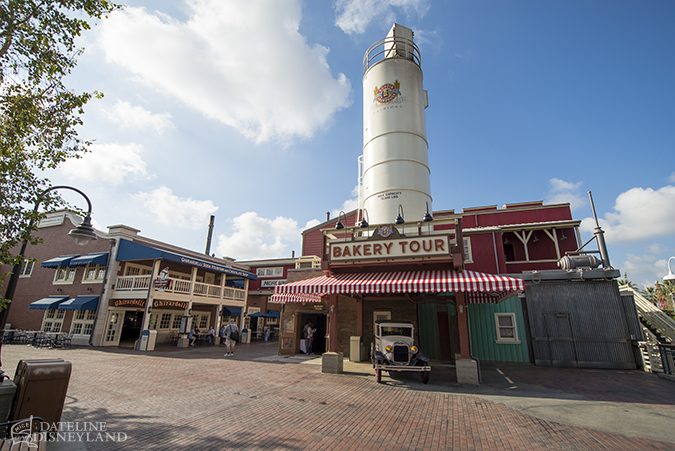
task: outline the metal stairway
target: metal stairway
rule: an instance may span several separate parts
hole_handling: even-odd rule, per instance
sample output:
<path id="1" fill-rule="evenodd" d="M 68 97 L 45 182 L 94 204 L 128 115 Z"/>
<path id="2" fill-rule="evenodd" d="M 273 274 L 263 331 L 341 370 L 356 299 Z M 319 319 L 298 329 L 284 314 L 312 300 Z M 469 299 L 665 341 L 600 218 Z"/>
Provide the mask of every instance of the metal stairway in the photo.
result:
<path id="1" fill-rule="evenodd" d="M 647 321 L 653 328 L 657 330 L 666 341 L 671 344 L 675 343 L 675 321 L 659 309 L 637 291 L 632 288 L 625 286 L 620 287 L 620 292 L 627 292 L 632 293 L 639 316 L 645 321 Z"/>

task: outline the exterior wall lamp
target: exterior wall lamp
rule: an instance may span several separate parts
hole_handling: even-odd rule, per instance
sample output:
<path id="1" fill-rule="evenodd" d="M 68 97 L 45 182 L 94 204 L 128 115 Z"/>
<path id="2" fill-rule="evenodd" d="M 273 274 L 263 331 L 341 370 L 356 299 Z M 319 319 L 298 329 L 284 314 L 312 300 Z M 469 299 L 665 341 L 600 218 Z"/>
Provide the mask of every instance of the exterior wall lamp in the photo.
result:
<path id="1" fill-rule="evenodd" d="M 340 211 L 339 215 L 338 216 L 338 221 L 335 226 L 335 228 L 339 230 L 344 228 L 345 227 L 340 218 L 342 217 L 345 221 L 346 223 L 346 217 L 344 211 Z"/>

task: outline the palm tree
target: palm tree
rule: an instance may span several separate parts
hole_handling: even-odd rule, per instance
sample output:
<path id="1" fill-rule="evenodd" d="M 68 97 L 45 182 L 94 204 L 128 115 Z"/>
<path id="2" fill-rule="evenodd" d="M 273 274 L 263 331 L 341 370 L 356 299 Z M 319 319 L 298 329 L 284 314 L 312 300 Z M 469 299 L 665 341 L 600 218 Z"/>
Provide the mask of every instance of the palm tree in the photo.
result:
<path id="1" fill-rule="evenodd" d="M 649 286 L 642 290 L 641 294 L 647 299 L 655 305 L 657 305 L 658 296 L 656 291 L 654 287 Z"/>
<path id="2" fill-rule="evenodd" d="M 624 279 L 619 279 L 618 282 L 619 287 L 628 287 L 633 289 L 637 291 L 637 286 L 631 281 L 627 278 L 627 273 L 624 273 Z"/>

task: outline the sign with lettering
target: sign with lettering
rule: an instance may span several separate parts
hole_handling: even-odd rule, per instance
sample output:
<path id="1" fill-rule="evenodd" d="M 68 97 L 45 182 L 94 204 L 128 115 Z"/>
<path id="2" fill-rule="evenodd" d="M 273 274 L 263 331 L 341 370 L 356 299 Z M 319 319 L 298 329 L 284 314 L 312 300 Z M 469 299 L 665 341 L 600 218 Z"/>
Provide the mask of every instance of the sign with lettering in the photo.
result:
<path id="1" fill-rule="evenodd" d="M 450 235 L 433 235 L 435 236 L 402 238 L 390 240 L 335 242 L 330 244 L 330 261 L 335 262 L 356 261 L 361 260 L 399 258 L 397 259 L 427 257 L 450 256 Z"/>
<path id="2" fill-rule="evenodd" d="M 266 280 L 262 279 L 264 280 L 261 280 L 261 288 L 272 287 L 285 284 L 287 281 L 286 279 Z"/>
<path id="3" fill-rule="evenodd" d="M 180 309 L 185 310 L 187 307 L 187 302 L 177 301 L 157 300 L 153 300 L 153 308 L 163 308 Z"/>
<path id="4" fill-rule="evenodd" d="M 111 299 L 108 304 L 115 307 L 135 307 L 144 308 L 146 301 L 145 299 Z"/>

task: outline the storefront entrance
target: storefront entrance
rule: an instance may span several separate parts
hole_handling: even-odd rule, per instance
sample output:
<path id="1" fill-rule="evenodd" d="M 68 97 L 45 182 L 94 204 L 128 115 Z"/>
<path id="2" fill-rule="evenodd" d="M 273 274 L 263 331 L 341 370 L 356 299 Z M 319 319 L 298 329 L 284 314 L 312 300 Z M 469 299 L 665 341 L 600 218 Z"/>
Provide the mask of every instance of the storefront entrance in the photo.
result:
<path id="1" fill-rule="evenodd" d="M 120 335 L 120 346 L 131 346 L 139 339 L 141 330 L 142 329 L 144 312 L 142 311 L 126 311 L 124 317 L 122 329 Z"/>
<path id="2" fill-rule="evenodd" d="M 310 325 L 315 328 L 314 337 L 311 348 L 313 354 L 319 355 L 327 351 L 327 315 L 323 313 L 305 313 L 299 312 L 299 334 L 298 339 L 305 340 L 305 326 Z M 307 347 L 307 343 L 300 343 L 300 353 L 306 353 Z"/>

